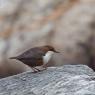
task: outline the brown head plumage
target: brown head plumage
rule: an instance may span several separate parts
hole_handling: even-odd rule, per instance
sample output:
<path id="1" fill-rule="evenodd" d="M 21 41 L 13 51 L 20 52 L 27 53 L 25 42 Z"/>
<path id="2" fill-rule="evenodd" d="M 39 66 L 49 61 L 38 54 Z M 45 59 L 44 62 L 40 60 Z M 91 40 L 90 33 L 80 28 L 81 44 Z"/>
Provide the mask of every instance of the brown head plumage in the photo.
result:
<path id="1" fill-rule="evenodd" d="M 42 48 L 42 50 L 47 52 L 48 51 L 52 51 L 56 53 L 60 53 L 59 52 L 55 50 L 55 48 L 49 45 L 44 46 L 40 47 Z"/>

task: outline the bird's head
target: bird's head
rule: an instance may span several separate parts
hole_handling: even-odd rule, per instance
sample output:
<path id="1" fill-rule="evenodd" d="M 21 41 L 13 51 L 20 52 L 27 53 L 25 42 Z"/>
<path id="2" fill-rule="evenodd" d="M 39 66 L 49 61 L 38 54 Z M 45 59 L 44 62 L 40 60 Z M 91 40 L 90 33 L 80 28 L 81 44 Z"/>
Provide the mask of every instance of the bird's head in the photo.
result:
<path id="1" fill-rule="evenodd" d="M 56 51 L 54 47 L 47 45 L 42 47 L 43 49 L 41 50 L 45 51 L 46 54 L 45 55 L 43 58 L 44 65 L 45 64 L 47 64 L 51 58 L 54 53 L 58 53 L 60 52 Z"/>
<path id="2" fill-rule="evenodd" d="M 48 51 L 51 51 L 57 53 L 61 53 L 57 51 L 56 52 L 55 48 L 49 45 L 45 45 L 47 46 L 44 46 L 44 49 Z"/>

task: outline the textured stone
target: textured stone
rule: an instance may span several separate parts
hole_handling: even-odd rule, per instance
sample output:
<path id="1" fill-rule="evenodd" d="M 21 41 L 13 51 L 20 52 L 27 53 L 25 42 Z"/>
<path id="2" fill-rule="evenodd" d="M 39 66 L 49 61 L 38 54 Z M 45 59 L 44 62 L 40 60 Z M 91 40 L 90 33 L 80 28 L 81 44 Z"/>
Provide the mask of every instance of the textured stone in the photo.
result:
<path id="1" fill-rule="evenodd" d="M 0 95 L 94 95 L 95 93 L 95 74 L 91 69 L 84 65 L 65 65 L 61 67 L 52 67 L 47 69 L 47 70 L 37 73 L 32 73 L 31 71 L 9 77 L 5 78 L 0 80 Z"/>

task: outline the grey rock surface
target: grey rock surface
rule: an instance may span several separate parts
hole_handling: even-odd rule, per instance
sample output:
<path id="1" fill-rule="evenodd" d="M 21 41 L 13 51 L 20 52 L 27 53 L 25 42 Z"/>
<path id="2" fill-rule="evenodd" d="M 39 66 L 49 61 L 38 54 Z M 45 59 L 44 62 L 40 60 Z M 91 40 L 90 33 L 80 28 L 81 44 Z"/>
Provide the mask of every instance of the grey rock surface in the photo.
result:
<path id="1" fill-rule="evenodd" d="M 0 95 L 95 95 L 95 73 L 88 67 L 84 65 L 65 65 L 61 67 L 51 67 L 44 71 L 37 73 L 32 73 L 31 71 L 25 72 L 21 74 L 15 75 L 10 77 L 4 78 L 0 80 Z"/>

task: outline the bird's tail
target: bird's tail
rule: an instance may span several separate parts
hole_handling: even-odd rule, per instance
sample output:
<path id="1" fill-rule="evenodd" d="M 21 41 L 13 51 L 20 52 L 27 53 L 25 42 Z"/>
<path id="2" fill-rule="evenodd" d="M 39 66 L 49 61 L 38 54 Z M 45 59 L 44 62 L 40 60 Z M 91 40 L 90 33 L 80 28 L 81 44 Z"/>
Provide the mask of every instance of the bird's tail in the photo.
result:
<path id="1" fill-rule="evenodd" d="M 8 59 L 17 59 L 17 57 L 11 57 Z"/>

